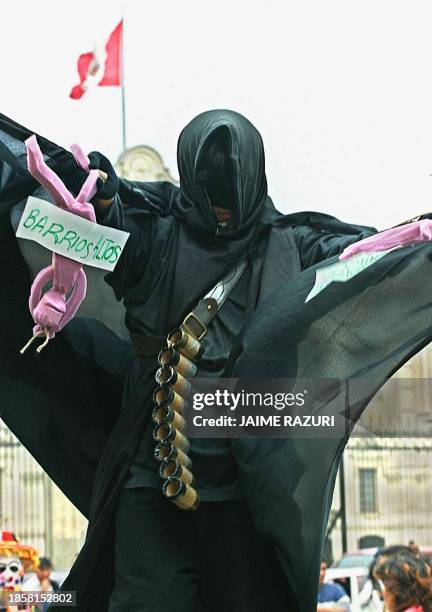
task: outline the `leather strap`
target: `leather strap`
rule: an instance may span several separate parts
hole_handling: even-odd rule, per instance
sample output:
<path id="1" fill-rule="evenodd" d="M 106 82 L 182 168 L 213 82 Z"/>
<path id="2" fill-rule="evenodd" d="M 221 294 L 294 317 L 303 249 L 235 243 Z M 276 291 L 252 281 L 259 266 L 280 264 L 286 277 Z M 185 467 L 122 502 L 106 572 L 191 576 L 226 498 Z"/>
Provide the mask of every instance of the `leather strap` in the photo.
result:
<path id="1" fill-rule="evenodd" d="M 247 264 L 247 258 L 241 261 L 212 288 L 198 303 L 195 307 L 185 318 L 181 326 L 185 331 L 199 340 L 202 339 L 207 332 L 207 327 L 214 318 L 229 296 L 246 268 Z M 130 334 L 135 354 L 142 356 L 152 356 L 157 355 L 166 344 L 166 336 L 147 336 L 132 333 Z"/>
<path id="2" fill-rule="evenodd" d="M 239 280 L 247 266 L 247 258 L 242 260 L 209 291 L 198 303 L 195 307 L 185 318 L 182 324 L 182 328 L 199 340 L 202 339 L 207 332 L 207 327 L 214 318 L 229 296 Z"/>

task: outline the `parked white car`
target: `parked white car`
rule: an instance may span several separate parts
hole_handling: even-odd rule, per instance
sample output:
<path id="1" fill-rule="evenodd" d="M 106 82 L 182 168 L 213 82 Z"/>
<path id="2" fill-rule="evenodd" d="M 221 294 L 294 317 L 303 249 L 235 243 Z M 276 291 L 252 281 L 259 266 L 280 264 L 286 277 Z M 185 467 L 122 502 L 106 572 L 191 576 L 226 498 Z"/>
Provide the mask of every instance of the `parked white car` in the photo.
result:
<path id="1" fill-rule="evenodd" d="M 338 579 L 345 578 L 349 582 L 351 602 L 351 612 L 364 612 L 364 608 L 361 608 L 359 594 L 368 574 L 368 567 L 357 567 L 343 568 L 345 567 L 337 568 L 331 567 L 326 570 L 325 582 L 332 582 Z"/>

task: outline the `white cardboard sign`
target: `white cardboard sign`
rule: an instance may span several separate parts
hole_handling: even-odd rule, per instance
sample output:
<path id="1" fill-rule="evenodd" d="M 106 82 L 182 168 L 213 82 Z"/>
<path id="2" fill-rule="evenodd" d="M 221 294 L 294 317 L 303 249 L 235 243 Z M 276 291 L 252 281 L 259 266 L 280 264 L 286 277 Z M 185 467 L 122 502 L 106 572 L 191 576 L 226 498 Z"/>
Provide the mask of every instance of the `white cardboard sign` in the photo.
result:
<path id="1" fill-rule="evenodd" d="M 347 260 L 340 260 L 328 266 L 320 268 L 316 271 L 316 277 L 314 285 L 310 292 L 306 298 L 305 303 L 312 299 L 327 287 L 330 283 L 337 282 L 346 282 L 370 266 L 388 253 L 393 249 L 377 252 L 367 252 L 358 254 Z"/>
<path id="2" fill-rule="evenodd" d="M 35 241 L 51 251 L 87 265 L 111 271 L 115 268 L 117 262 L 129 237 L 129 233 L 97 224 L 62 209 L 44 200 L 30 196 L 28 200 L 16 232 L 17 237 Z"/>

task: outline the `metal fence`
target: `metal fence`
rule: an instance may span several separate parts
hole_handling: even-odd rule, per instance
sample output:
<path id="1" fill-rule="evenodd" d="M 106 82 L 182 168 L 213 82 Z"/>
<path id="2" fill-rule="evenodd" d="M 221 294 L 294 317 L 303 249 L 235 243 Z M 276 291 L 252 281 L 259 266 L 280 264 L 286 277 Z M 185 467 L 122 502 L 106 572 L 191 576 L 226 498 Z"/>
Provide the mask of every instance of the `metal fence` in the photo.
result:
<path id="1" fill-rule="evenodd" d="M 50 557 L 56 569 L 63 570 L 71 566 L 83 542 L 86 528 L 86 520 L 67 499 L 2 421 L 0 421 L 0 519 L 1 529 L 13 531 L 22 543 L 33 545 L 41 555 Z"/>

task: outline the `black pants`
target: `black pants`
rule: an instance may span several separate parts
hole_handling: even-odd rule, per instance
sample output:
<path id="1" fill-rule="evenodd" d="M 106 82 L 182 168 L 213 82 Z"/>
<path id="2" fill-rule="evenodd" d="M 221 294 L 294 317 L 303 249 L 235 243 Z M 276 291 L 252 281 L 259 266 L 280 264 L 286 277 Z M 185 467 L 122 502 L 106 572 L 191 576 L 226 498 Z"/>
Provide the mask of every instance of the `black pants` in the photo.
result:
<path id="1" fill-rule="evenodd" d="M 115 554 L 115 585 L 110 599 L 109 612 L 270 612 L 287 612 L 292 609 L 286 583 L 272 546 L 259 536 L 253 527 L 243 501 L 211 502 L 202 503 L 195 512 L 182 511 L 164 498 L 159 491 L 144 488 L 122 490 L 116 515 Z"/>

